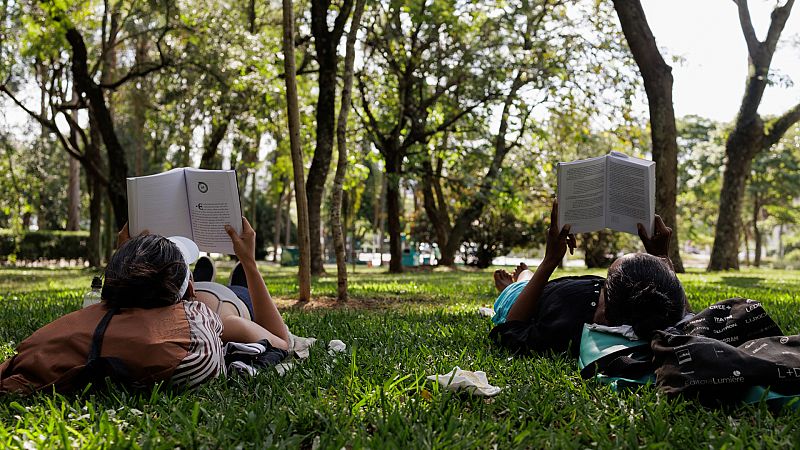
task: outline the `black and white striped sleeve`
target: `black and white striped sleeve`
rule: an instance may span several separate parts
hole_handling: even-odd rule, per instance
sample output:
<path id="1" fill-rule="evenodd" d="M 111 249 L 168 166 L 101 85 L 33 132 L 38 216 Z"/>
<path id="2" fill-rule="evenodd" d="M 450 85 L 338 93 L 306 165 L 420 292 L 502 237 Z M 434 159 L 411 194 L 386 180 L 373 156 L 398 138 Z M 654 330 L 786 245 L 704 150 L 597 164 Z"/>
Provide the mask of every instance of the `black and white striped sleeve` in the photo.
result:
<path id="1" fill-rule="evenodd" d="M 225 373 L 224 357 L 221 336 L 223 328 L 220 318 L 204 304 L 196 301 L 185 301 L 184 306 L 190 330 L 190 347 L 187 355 L 176 368 L 171 379 L 173 385 L 186 388 L 193 388 L 207 381 Z"/>

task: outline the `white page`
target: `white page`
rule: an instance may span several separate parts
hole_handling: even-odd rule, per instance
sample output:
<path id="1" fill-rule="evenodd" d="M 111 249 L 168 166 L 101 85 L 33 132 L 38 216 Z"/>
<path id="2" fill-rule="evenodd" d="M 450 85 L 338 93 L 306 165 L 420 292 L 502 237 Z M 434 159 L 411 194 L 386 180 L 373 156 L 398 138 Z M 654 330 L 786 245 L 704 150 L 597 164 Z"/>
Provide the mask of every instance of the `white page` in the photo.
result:
<path id="1" fill-rule="evenodd" d="M 637 235 L 638 234 L 637 223 L 643 223 L 648 229 L 648 233 L 652 236 L 654 220 L 655 186 L 655 162 L 632 157 L 617 153 L 613 153 L 608 156 L 607 164 L 608 178 L 607 208 L 606 215 L 608 228 Z"/>
<path id="2" fill-rule="evenodd" d="M 232 243 L 224 228 L 226 224 L 231 225 L 237 233 L 241 233 L 242 216 L 236 174 L 234 170 L 207 170 L 187 168 L 185 172 L 186 176 L 186 188 L 194 239 L 201 251 L 234 254 Z"/>
<path id="3" fill-rule="evenodd" d="M 127 179 L 129 223 L 129 231 L 131 236 L 136 236 L 144 230 L 148 230 L 152 234 L 157 234 L 165 236 L 183 236 L 193 239 L 190 223 L 183 169 L 174 169 L 167 172 L 153 175 Z"/>
<path id="4" fill-rule="evenodd" d="M 571 224 L 571 233 L 576 233 L 597 231 L 605 228 L 605 187 L 606 181 L 605 156 L 570 162 L 563 162 L 558 164 L 558 195 L 559 209 L 558 218 L 559 230 L 566 224 Z"/>

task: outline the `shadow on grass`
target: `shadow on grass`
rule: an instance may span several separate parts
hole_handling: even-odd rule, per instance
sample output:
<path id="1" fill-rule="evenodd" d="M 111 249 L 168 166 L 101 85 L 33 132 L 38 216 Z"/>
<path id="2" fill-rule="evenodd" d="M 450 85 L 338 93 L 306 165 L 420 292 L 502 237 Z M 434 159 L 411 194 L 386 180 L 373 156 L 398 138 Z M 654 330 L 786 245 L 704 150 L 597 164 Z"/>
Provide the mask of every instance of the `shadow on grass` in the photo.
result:
<path id="1" fill-rule="evenodd" d="M 722 276 L 721 279 L 723 284 L 730 286 L 736 287 L 747 288 L 752 288 L 759 287 L 760 283 L 765 279 L 762 277 L 754 277 L 732 276 Z"/>

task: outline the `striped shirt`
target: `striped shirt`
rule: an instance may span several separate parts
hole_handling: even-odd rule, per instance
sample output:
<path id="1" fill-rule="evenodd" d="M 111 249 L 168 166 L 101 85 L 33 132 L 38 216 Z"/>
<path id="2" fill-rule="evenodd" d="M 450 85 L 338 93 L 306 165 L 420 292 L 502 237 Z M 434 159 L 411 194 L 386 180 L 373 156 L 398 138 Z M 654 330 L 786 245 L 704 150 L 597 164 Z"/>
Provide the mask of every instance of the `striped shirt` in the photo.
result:
<path id="1" fill-rule="evenodd" d="M 175 386 L 187 388 L 193 388 L 209 380 L 225 374 L 224 356 L 221 338 L 223 327 L 219 316 L 209 309 L 205 304 L 195 301 L 184 301 L 184 307 L 190 330 L 190 346 L 187 355 L 176 368 L 171 378 L 171 382 Z"/>

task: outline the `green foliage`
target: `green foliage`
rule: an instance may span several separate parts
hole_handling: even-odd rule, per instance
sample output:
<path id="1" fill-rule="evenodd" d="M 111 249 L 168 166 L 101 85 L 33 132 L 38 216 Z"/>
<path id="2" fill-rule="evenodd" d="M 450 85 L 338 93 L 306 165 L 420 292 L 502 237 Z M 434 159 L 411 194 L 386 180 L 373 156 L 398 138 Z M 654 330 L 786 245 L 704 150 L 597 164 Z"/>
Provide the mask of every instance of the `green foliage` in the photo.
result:
<path id="1" fill-rule="evenodd" d="M 88 231 L 77 231 L 73 232 L 44 230 L 17 233 L 12 230 L 0 229 L 0 259 L 38 260 L 43 259 L 81 259 L 86 257 L 86 248 L 89 235 Z"/>
<path id="2" fill-rule="evenodd" d="M 507 255 L 516 248 L 527 248 L 544 245 L 548 225 L 543 217 L 530 223 L 513 210 L 503 210 L 493 207 L 485 211 L 481 218 L 470 228 L 465 236 L 467 243 L 466 260 L 468 264 L 473 264 L 480 268 L 490 267 L 494 258 Z"/>
<path id="3" fill-rule="evenodd" d="M 677 212 L 682 241 L 699 247 L 709 245 L 713 242 L 714 228 L 718 212 L 718 202 L 722 179 L 722 171 L 725 152 L 724 147 L 728 132 L 726 125 L 696 116 L 687 116 L 677 121 L 679 153 Z"/>
<path id="4" fill-rule="evenodd" d="M 361 269 L 351 277 L 355 293 L 349 307 L 317 310 L 285 309 L 286 322 L 295 334 L 346 341 L 348 352 L 332 358 L 321 344 L 312 348 L 310 358 L 282 377 L 269 370 L 252 379 L 217 380 L 191 392 L 174 392 L 164 387 L 142 392 L 126 391 L 114 386 L 106 390 L 60 395 L 45 393 L 25 398 L 10 396 L 0 401 L 0 446 L 10 448 L 52 447 L 165 448 L 183 447 L 245 448 L 420 448 L 663 447 L 688 448 L 791 447 L 800 437 L 800 416 L 790 412 L 772 412 L 764 405 L 718 410 L 702 408 L 691 400 L 666 398 L 651 387 L 617 393 L 595 383 L 581 380 L 575 360 L 561 356 L 514 358 L 492 346 L 486 337 L 491 323 L 476 313 L 477 306 L 491 304 L 495 296 L 490 271 L 461 271 L 392 275 Z M 82 271 L 39 271 L 27 274 L 0 268 L 0 302 L 0 359 L 35 328 L 79 307 L 84 288 L 63 286 L 81 277 L 88 287 L 90 274 Z M 680 275 L 693 308 L 698 309 L 720 299 L 739 295 L 760 300 L 788 335 L 800 332 L 798 307 L 800 282 L 797 272 L 761 271 L 716 274 L 692 273 Z M 499 396 L 489 400 L 452 394 L 425 380 L 426 375 L 447 372 L 457 365 L 465 369 L 487 371 L 490 382 L 504 389 Z M 295 269 L 268 268 L 270 291 L 284 297 L 295 293 Z M 318 295 L 336 295 L 336 277 L 322 277 L 313 286 Z M 30 280 L 60 280 L 49 288 L 31 284 Z"/>

